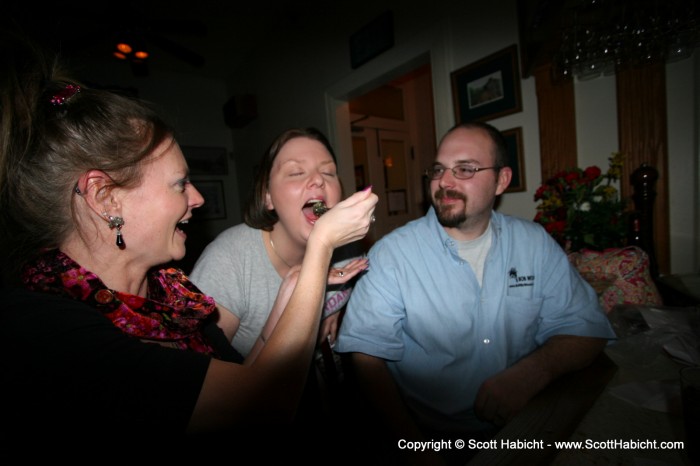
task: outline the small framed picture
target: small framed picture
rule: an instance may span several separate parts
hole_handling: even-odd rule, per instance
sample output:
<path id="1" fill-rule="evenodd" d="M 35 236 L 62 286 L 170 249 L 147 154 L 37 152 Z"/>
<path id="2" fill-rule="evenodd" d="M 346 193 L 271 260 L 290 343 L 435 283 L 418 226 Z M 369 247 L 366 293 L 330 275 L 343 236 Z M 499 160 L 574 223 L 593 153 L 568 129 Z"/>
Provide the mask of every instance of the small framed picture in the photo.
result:
<path id="1" fill-rule="evenodd" d="M 398 189 L 396 190 L 391 190 L 387 192 L 387 196 L 388 212 L 389 216 L 402 214 L 408 212 L 407 195 L 406 189 Z"/>
<path id="2" fill-rule="evenodd" d="M 521 192 L 526 191 L 523 156 L 522 127 L 519 127 L 501 131 L 506 141 L 509 158 L 508 164 L 512 170 L 512 180 L 505 192 Z"/>
<path id="3" fill-rule="evenodd" d="M 205 202 L 201 207 L 193 210 L 193 214 L 195 218 L 208 220 L 221 219 L 227 219 L 223 181 L 219 180 L 202 180 L 200 181 L 193 181 L 193 185 L 201 194 L 204 198 Z"/>
<path id="4" fill-rule="evenodd" d="M 485 121 L 522 111 L 520 80 L 518 64 L 517 45 L 512 45 L 480 60 L 452 72 L 451 76 L 453 101 L 456 123 L 463 123 L 475 121 Z"/>

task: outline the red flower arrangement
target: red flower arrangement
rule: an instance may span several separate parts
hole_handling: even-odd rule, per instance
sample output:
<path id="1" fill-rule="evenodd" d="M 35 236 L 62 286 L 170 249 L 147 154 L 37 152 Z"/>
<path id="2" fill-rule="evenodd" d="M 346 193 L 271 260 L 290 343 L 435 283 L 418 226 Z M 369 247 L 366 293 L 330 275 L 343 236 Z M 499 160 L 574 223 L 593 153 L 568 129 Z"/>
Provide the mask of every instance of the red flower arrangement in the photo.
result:
<path id="1" fill-rule="evenodd" d="M 622 163 L 622 153 L 613 153 L 609 159 L 610 167 L 604 174 L 598 166 L 591 166 L 585 169 L 574 168 L 557 173 L 541 185 L 535 193 L 534 200 L 540 201 L 534 221 L 540 223 L 568 253 L 582 249 L 604 250 L 608 248 L 625 246 L 627 234 L 627 216 L 625 212 L 626 204 L 619 198 L 618 189 L 612 184 L 620 178 Z"/>

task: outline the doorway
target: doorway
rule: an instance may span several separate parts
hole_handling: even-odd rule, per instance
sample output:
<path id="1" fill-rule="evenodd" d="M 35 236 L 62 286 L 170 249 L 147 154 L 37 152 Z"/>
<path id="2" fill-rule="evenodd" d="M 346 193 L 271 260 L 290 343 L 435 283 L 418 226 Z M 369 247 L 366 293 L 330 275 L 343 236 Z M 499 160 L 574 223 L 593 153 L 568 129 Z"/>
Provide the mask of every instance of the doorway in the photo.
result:
<path id="1" fill-rule="evenodd" d="M 411 158 L 411 143 L 409 135 L 406 131 L 393 131 L 370 126 L 352 126 L 353 152 L 357 187 L 361 188 L 371 184 L 375 193 L 381 193 L 375 212 L 376 221 L 368 236 L 368 241 L 372 243 L 395 228 L 418 216 L 415 203 L 408 201 L 416 198 L 415 187 L 411 182 L 411 174 L 416 168 L 415 160 Z"/>
<path id="2" fill-rule="evenodd" d="M 373 191 L 379 195 L 379 201 L 375 210 L 376 221 L 366 240 L 369 246 L 394 229 L 423 215 L 429 202 L 425 188 L 424 171 L 434 159 L 435 136 L 432 87 L 430 64 L 421 66 L 366 93 L 348 101 L 355 182 L 355 188 L 360 189 L 372 184 Z"/>

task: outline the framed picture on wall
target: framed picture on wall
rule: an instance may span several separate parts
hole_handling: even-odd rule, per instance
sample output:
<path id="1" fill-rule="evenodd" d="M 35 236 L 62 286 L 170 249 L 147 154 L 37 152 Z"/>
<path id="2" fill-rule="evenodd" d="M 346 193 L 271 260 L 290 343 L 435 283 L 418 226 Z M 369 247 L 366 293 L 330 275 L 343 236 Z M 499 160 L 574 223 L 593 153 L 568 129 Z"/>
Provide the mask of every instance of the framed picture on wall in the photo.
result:
<path id="1" fill-rule="evenodd" d="M 387 197 L 388 213 L 391 217 L 391 215 L 396 215 L 403 214 L 408 212 L 407 195 L 406 189 L 398 189 L 396 190 L 391 190 L 387 192 Z"/>
<path id="2" fill-rule="evenodd" d="M 224 175 L 228 174 L 228 169 L 226 148 L 220 147 L 185 146 L 180 146 L 190 169 L 190 175 Z"/>
<path id="3" fill-rule="evenodd" d="M 522 137 L 522 127 L 519 127 L 501 131 L 506 141 L 509 158 L 509 165 L 512 170 L 512 180 L 505 192 L 522 192 L 526 191 Z"/>
<path id="4" fill-rule="evenodd" d="M 219 180 L 202 180 L 198 181 L 193 181 L 194 185 L 204 198 L 205 202 L 201 207 L 193 210 L 193 215 L 198 219 L 210 220 L 227 218 L 224 192 L 223 181 Z"/>
<path id="5" fill-rule="evenodd" d="M 512 45 L 469 65 L 463 67 L 451 73 L 452 92 L 456 123 L 464 123 L 474 121 L 485 121 L 522 111 L 520 81 L 518 64 L 517 45 Z"/>

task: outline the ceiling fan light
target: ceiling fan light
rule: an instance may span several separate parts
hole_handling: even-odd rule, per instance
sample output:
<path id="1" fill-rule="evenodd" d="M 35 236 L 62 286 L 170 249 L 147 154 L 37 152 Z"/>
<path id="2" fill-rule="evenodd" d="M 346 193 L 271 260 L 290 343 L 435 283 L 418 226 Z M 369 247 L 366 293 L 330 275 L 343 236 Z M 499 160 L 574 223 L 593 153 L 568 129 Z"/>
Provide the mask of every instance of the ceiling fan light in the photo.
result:
<path id="1" fill-rule="evenodd" d="M 124 60 L 128 57 L 123 53 L 117 50 L 113 52 L 113 56 L 119 59 Z"/>
<path id="2" fill-rule="evenodd" d="M 140 60 L 144 60 L 148 58 L 149 54 L 149 53 L 143 50 L 139 50 L 134 53 L 135 58 L 139 59 Z"/>

